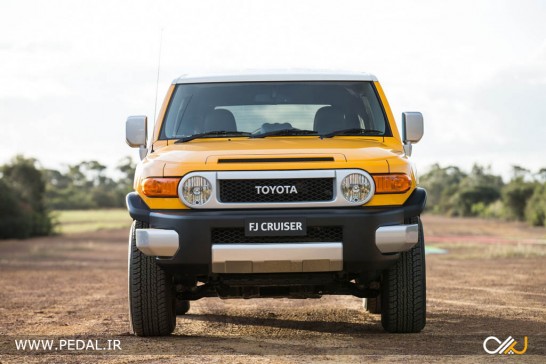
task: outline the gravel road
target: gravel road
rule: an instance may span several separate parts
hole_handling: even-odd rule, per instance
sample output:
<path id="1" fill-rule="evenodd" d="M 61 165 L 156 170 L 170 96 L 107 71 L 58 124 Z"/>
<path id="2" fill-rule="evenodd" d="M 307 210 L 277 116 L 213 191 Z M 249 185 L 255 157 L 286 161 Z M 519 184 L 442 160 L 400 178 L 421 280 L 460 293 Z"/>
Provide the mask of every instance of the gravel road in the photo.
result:
<path id="1" fill-rule="evenodd" d="M 480 220 L 454 219 L 424 216 L 426 244 L 446 250 L 447 254 L 427 254 L 428 322 L 423 333 L 406 335 L 386 334 L 381 328 L 379 316 L 366 313 L 359 298 L 344 296 L 330 296 L 319 299 L 295 300 L 282 299 L 228 300 L 209 298 L 193 302 L 189 314 L 179 317 L 175 334 L 167 338 L 138 338 L 130 335 L 127 311 L 126 272 L 127 230 L 117 230 L 16 241 L 0 241 L 0 363 L 43 362 L 93 363 L 97 362 L 120 363 L 150 362 L 169 363 L 262 362 L 266 363 L 363 362 L 442 362 L 449 360 L 468 362 L 496 362 L 509 357 L 485 354 L 482 345 L 485 338 L 495 336 L 503 341 L 510 335 L 518 342 L 516 349 L 522 349 L 524 336 L 528 337 L 528 349 L 525 354 L 511 360 L 546 363 L 546 230 L 529 228 L 521 224 L 509 224 Z M 109 340 L 118 340 L 122 351 L 16 351 L 15 339 L 81 340 L 103 345 Z"/>

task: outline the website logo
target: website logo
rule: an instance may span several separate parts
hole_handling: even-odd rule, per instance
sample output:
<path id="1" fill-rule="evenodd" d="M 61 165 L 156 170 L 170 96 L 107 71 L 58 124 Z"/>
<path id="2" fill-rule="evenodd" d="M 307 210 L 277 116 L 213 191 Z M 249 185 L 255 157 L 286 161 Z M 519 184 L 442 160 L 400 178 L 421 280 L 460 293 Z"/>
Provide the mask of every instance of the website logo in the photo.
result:
<path id="1" fill-rule="evenodd" d="M 519 350 L 516 349 L 518 342 L 510 336 L 505 340 L 503 341 L 494 336 L 489 336 L 484 340 L 483 344 L 483 348 L 488 354 L 511 355 L 515 354 L 520 355 L 524 354 L 527 350 L 528 344 L 528 338 L 526 335 L 524 338 L 523 349 Z M 492 341 L 496 342 L 497 348 L 493 350 L 489 349 L 495 344 L 489 343 Z"/>

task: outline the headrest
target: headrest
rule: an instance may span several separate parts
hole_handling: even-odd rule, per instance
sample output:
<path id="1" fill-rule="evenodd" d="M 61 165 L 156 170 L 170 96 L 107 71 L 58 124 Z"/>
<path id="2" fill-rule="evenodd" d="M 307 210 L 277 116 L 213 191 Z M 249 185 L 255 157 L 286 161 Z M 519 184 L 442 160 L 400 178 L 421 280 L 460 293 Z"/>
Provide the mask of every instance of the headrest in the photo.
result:
<path id="1" fill-rule="evenodd" d="M 345 129 L 345 117 L 343 112 L 337 108 L 332 106 L 326 106 L 321 108 L 316 112 L 314 120 L 314 130 L 321 134 L 326 134 L 332 132 L 336 130 L 340 130 Z"/>
<path id="2" fill-rule="evenodd" d="M 216 109 L 209 112 L 206 116 L 204 122 L 204 132 L 217 131 L 237 131 L 237 128 L 234 116 L 229 110 L 223 109 Z"/>

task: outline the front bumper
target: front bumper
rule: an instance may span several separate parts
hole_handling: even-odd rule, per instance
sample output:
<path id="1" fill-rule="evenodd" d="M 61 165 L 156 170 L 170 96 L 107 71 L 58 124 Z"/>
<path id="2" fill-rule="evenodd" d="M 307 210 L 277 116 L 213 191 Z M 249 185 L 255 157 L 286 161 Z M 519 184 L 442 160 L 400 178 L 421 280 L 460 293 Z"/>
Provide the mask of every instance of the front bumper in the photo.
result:
<path id="1" fill-rule="evenodd" d="M 219 273 L 298 272 L 339 271 L 358 273 L 384 270 L 397 260 L 400 252 L 410 249 L 417 241 L 417 226 L 404 224 L 409 218 L 417 216 L 423 211 L 426 200 L 426 191 L 417 187 L 403 206 L 387 207 L 361 207 L 254 210 L 150 210 L 137 193 L 130 193 L 127 197 L 127 206 L 133 219 L 147 222 L 151 228 L 146 235 L 147 254 L 153 255 L 154 229 L 170 230 L 178 235 L 178 248 L 172 239 L 173 233 L 167 244 L 163 234 L 157 241 L 163 244 L 160 251 L 173 256 L 157 258 L 157 263 L 173 274 L 198 276 Z M 319 227 L 340 227 L 342 231 L 342 241 L 337 241 L 314 243 L 284 243 L 282 236 L 274 244 L 214 244 L 212 237 L 212 229 L 233 228 L 244 228 L 246 218 L 272 217 L 285 218 L 306 217 L 308 226 Z M 238 256 L 242 256 L 241 260 L 234 260 Z M 165 244 L 171 249 L 165 249 Z"/>

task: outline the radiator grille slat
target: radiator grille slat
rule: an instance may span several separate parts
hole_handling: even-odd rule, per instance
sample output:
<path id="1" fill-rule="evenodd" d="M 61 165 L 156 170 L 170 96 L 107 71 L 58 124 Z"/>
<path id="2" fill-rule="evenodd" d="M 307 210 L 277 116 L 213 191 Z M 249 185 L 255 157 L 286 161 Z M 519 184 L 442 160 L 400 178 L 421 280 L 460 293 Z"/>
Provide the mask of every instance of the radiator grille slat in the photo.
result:
<path id="1" fill-rule="evenodd" d="M 313 242 L 343 242 L 343 230 L 341 226 L 314 226 L 308 227 L 306 236 L 283 236 L 279 237 L 271 236 L 245 236 L 245 232 L 244 228 L 212 228 L 212 244 L 226 244 L 249 243 L 290 243 Z"/>

